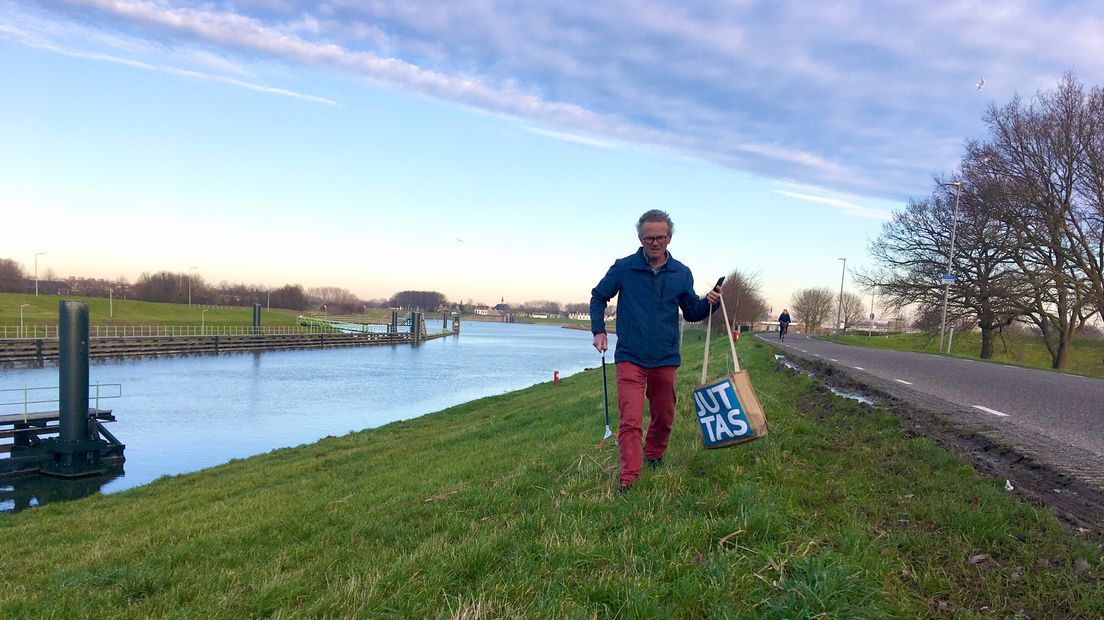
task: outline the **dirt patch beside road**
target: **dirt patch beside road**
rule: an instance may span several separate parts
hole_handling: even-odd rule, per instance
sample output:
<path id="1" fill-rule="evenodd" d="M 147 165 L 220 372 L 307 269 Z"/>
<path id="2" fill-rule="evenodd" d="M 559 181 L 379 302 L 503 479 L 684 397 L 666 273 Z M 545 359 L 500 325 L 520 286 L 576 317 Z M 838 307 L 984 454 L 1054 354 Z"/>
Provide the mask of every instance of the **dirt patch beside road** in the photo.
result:
<path id="1" fill-rule="evenodd" d="M 1104 485 L 1097 484 L 1102 466 L 1094 456 L 1080 453 L 1075 447 L 1050 444 L 1045 439 L 1025 440 L 1022 436 L 1006 437 L 999 428 L 984 424 L 955 403 L 943 402 L 865 376 L 857 377 L 826 362 L 795 356 L 792 351 L 785 351 L 785 358 L 794 365 L 825 382 L 824 395 L 829 398 L 831 388 L 856 396 L 862 396 L 874 402 L 873 406 L 899 417 L 907 435 L 928 437 L 962 456 L 980 472 L 1008 481 L 1019 495 L 1034 503 L 1053 509 L 1062 522 L 1080 534 L 1097 539 L 1104 538 Z"/>

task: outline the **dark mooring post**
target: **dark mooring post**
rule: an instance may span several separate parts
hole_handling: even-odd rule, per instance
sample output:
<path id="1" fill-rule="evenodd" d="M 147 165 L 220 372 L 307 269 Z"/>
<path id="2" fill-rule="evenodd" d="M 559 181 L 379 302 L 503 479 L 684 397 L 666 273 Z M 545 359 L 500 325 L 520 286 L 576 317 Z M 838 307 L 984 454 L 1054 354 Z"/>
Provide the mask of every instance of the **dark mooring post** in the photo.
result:
<path id="1" fill-rule="evenodd" d="M 261 334 L 261 304 L 255 303 L 253 306 L 253 334 Z"/>
<path id="2" fill-rule="evenodd" d="M 391 314 L 390 333 L 398 333 L 399 315 L 398 311 L 391 310 Z"/>
<path id="3" fill-rule="evenodd" d="M 442 316 L 442 330 L 447 330 L 449 327 L 449 322 L 448 320 L 449 316 L 447 312 L 444 312 Z"/>
<path id="4" fill-rule="evenodd" d="M 420 343 L 422 339 L 422 312 L 411 312 L 411 331 L 413 344 L 416 345 Z"/>
<path id="5" fill-rule="evenodd" d="M 59 435 L 56 439 L 43 441 L 49 443 L 48 450 L 54 454 L 53 462 L 42 466 L 42 473 L 63 477 L 76 477 L 103 473 L 104 469 L 101 464 L 101 450 L 107 443 L 101 439 L 94 439 L 90 436 L 88 403 L 89 391 L 89 312 L 86 303 L 62 300 L 59 305 Z"/>

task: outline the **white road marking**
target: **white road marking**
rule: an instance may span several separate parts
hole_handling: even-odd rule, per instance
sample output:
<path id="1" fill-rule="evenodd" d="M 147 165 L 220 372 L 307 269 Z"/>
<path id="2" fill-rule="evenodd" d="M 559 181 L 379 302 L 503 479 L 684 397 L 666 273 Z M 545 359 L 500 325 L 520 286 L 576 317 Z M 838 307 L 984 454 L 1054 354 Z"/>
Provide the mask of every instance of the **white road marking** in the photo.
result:
<path id="1" fill-rule="evenodd" d="M 830 360 L 830 361 L 834 362 L 838 362 L 838 359 L 833 358 L 829 358 Z"/>
<path id="2" fill-rule="evenodd" d="M 912 385 L 912 383 L 910 382 L 899 379 L 894 379 L 894 381 L 907 385 Z"/>
<path id="3" fill-rule="evenodd" d="M 973 405 L 973 407 L 988 413 L 1002 417 L 1009 417 L 1009 414 L 994 410 L 983 406 L 977 405 Z"/>
<path id="4" fill-rule="evenodd" d="M 864 368 L 856 366 L 857 367 L 853 367 L 854 369 L 861 370 L 865 370 Z"/>
<path id="5" fill-rule="evenodd" d="M 814 356 L 819 357 L 823 357 L 819 354 L 814 354 Z"/>

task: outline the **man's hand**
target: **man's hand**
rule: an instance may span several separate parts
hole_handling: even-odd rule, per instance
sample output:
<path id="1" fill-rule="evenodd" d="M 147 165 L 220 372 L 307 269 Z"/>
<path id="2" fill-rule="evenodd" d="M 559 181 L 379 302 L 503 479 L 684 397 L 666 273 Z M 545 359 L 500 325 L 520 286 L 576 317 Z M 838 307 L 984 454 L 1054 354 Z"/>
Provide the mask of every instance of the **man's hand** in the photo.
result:
<path id="1" fill-rule="evenodd" d="M 608 339 L 606 333 L 599 333 L 594 335 L 593 342 L 593 346 L 601 353 L 607 352 L 608 346 Z"/>
<path id="2" fill-rule="evenodd" d="M 706 299 L 710 302 L 711 305 L 717 305 L 720 301 L 721 295 L 720 291 L 720 287 L 715 287 L 706 295 Z"/>

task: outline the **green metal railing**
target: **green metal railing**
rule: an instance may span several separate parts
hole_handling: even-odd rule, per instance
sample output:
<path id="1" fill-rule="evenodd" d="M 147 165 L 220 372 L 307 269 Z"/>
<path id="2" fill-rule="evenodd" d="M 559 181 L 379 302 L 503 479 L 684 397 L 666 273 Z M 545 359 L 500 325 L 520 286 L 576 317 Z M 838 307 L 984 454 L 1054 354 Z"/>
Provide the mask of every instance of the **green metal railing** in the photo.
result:
<path id="1" fill-rule="evenodd" d="M 335 333 L 335 329 L 324 326 L 265 326 L 255 329 L 249 325 L 177 325 L 102 325 L 89 327 L 89 338 L 164 337 L 212 336 L 252 335 L 256 334 L 269 335 L 304 334 Z M 0 339 L 58 339 L 58 327 L 53 325 L 35 325 L 22 328 L 15 326 L 0 326 Z"/>
<path id="2" fill-rule="evenodd" d="M 25 423 L 29 414 L 60 410 L 59 387 L 25 387 L 21 388 L 0 389 L 0 414 L 23 414 Z M 121 398 L 122 394 L 122 385 L 117 383 L 105 384 L 96 383 L 89 386 L 89 406 L 100 409 L 101 400 Z"/>

